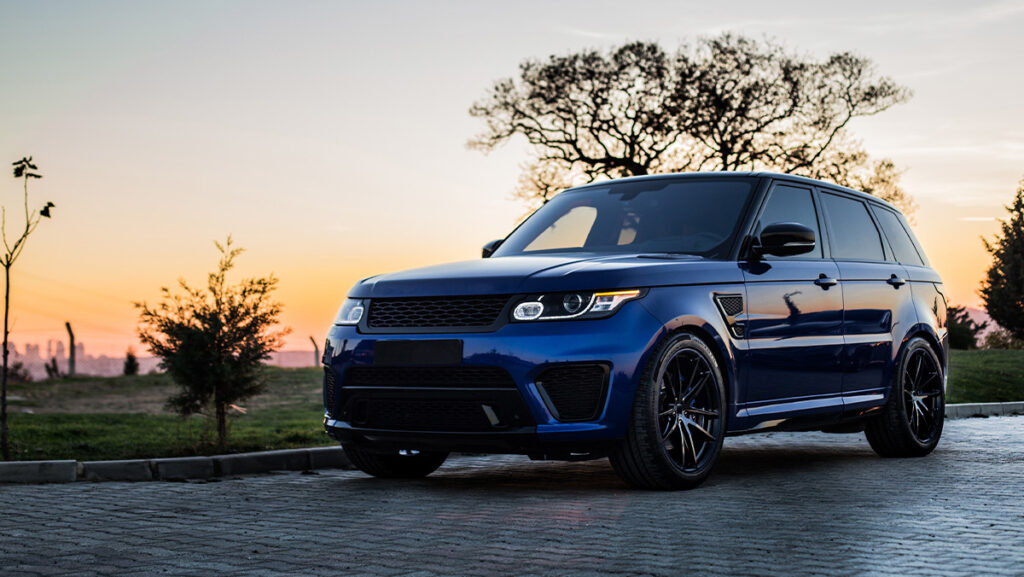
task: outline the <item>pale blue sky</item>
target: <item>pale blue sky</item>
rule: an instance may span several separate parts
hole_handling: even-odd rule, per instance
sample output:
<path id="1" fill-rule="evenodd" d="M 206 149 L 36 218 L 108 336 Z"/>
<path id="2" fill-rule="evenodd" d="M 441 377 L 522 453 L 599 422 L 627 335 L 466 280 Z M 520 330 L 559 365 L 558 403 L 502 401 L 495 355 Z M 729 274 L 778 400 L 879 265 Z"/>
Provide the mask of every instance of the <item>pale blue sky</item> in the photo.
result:
<path id="1" fill-rule="evenodd" d="M 241 264 L 248 275 L 275 271 L 281 278 L 287 323 L 295 327 L 294 347 L 324 330 L 346 289 L 359 277 L 409 266 L 477 256 L 480 244 L 508 232 L 524 209 L 509 197 L 527 149 L 518 141 L 486 157 L 463 146 L 481 127 L 466 111 L 499 78 L 514 75 L 520 61 L 589 47 L 604 48 L 632 39 L 659 41 L 670 50 L 703 34 L 731 31 L 774 38 L 812 56 L 848 49 L 874 59 L 880 71 L 916 91 L 910 103 L 851 126 L 873 155 L 891 157 L 905 170 L 904 184 L 920 205 L 918 231 L 957 302 L 977 303 L 974 291 L 986 261 L 977 236 L 991 233 L 1024 170 L 1024 2 L 729 2 L 199 2 L 2 2 L 0 6 L 0 53 L 6 66 L 0 97 L 0 160 L 33 153 L 47 176 L 33 193 L 57 203 L 56 219 L 41 227 L 20 264 L 26 276 L 15 289 L 19 328 L 27 340 L 58 337 L 65 317 L 83 324 L 87 343 L 116 352 L 131 343 L 135 316 L 129 301 L 154 298 L 158 287 L 182 276 L 198 281 L 215 260 L 211 241 L 230 232 L 251 251 Z M 16 200 L 16 181 L 0 181 L 5 206 Z"/>

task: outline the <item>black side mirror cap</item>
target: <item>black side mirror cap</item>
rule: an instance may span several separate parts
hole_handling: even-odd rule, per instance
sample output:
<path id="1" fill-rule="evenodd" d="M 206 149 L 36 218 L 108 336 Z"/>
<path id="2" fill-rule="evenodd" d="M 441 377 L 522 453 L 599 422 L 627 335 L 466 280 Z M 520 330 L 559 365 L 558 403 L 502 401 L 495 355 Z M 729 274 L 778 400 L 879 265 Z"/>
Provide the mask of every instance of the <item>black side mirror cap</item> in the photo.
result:
<path id="1" fill-rule="evenodd" d="M 815 234 L 813 229 L 799 223 L 787 222 L 771 223 L 764 227 L 752 248 L 752 252 L 756 256 L 764 255 L 789 256 L 808 253 L 814 250 L 816 246 Z"/>
<path id="2" fill-rule="evenodd" d="M 482 247 L 482 258 L 489 258 L 497 249 L 502 243 L 504 239 L 498 239 L 490 242 L 486 244 Z"/>

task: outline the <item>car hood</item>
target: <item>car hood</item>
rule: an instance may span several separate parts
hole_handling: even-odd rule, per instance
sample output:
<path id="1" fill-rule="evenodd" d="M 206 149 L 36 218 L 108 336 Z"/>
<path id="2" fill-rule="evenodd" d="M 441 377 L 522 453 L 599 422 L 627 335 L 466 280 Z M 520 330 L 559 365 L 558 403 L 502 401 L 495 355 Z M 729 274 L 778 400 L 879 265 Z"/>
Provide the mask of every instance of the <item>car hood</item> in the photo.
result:
<path id="1" fill-rule="evenodd" d="M 348 295 L 354 298 L 371 298 L 539 293 L 559 291 L 605 290 L 673 285 L 742 282 L 742 273 L 735 262 L 712 261 L 688 255 L 602 255 L 577 253 L 572 255 L 510 256 L 457 262 L 414 269 L 371 277 L 356 284 Z"/>

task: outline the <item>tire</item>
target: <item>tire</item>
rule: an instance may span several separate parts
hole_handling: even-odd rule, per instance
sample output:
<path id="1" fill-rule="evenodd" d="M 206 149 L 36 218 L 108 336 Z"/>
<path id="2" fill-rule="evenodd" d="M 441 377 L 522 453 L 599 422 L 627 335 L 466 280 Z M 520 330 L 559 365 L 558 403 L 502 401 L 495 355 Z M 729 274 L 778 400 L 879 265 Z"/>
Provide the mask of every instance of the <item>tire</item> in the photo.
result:
<path id="1" fill-rule="evenodd" d="M 889 400 L 880 414 L 873 417 L 865 423 L 865 435 L 872 449 L 880 456 L 889 458 L 902 457 L 921 457 L 930 453 L 938 443 L 944 423 L 944 381 L 941 363 L 931 345 L 923 338 L 915 337 L 906 346 L 898 364 L 891 388 Z"/>
<path id="2" fill-rule="evenodd" d="M 449 453 L 445 452 L 407 451 L 401 451 L 393 453 L 377 453 L 368 451 L 351 444 L 344 444 L 343 448 L 351 463 L 361 471 L 378 478 L 418 478 L 425 477 L 439 468 L 445 461 Z"/>
<path id="3" fill-rule="evenodd" d="M 721 370 L 712 352 L 707 345 L 694 335 L 685 332 L 673 335 L 660 346 L 648 364 L 638 386 L 626 435 L 623 441 L 612 449 L 609 458 L 616 473 L 630 486 L 643 489 L 668 490 L 691 489 L 703 482 L 710 473 L 720 454 L 726 427 L 726 397 Z"/>

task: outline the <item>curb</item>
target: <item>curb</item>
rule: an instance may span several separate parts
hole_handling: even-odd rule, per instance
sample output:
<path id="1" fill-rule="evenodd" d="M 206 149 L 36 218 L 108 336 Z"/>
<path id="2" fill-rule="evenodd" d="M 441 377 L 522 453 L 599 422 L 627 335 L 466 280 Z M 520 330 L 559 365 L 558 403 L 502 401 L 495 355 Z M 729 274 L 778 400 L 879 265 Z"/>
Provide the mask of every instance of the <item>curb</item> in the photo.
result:
<path id="1" fill-rule="evenodd" d="M 274 471 L 300 471 L 320 469 L 352 469 L 353 467 L 341 447 L 317 447 L 315 448 L 282 450 L 199 457 L 165 458 L 156 459 L 79 462 L 73 460 L 0 462 L 0 485 L 11 483 L 64 483 L 78 481 L 181 481 L 193 479 L 208 479 Z"/>
<path id="2" fill-rule="evenodd" d="M 952 419 L 977 417 L 1000 416 L 1024 415 L 1024 402 L 1006 402 L 1004 403 L 972 403 L 952 404 L 946 405 L 945 412 L 945 417 Z"/>
<path id="3" fill-rule="evenodd" d="M 317 447 L 313 448 L 244 453 L 203 457 L 164 458 L 159 459 L 80 462 L 72 460 L 0 462 L 0 484 L 23 483 L 64 483 L 78 481 L 177 481 L 213 478 L 278 471 L 298 471 L 322 469 L 343 469 L 350 470 L 354 468 L 341 447 Z M 1024 415 L 1024 402 L 1003 403 L 946 404 L 945 417 L 951 419 L 996 416 Z"/>

